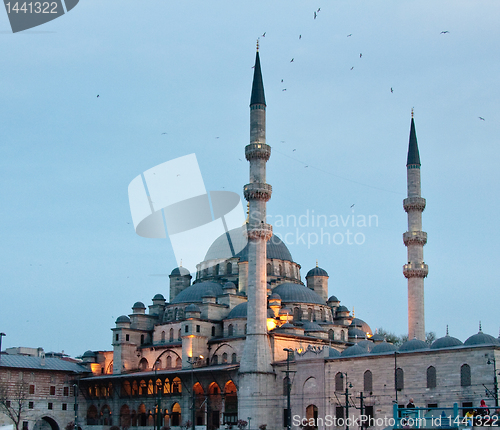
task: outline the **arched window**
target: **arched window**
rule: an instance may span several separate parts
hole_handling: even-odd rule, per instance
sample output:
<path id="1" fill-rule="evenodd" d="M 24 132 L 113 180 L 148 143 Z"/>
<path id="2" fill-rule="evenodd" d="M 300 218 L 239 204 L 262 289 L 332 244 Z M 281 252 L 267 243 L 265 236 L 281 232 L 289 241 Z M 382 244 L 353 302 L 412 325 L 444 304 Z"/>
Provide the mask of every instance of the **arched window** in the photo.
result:
<path id="1" fill-rule="evenodd" d="M 166 335 L 164 330 L 163 332 L 162 330 L 161 335 L 161 342 L 165 342 Z"/>
<path id="2" fill-rule="evenodd" d="M 182 336 L 181 328 L 180 330 L 179 328 L 178 333 L 178 341 L 181 341 L 182 339 L 181 335 Z"/>
<path id="3" fill-rule="evenodd" d="M 397 368 L 395 378 L 396 390 L 400 391 L 404 389 L 404 373 L 403 369 L 399 368 Z"/>
<path id="4" fill-rule="evenodd" d="M 282 265 L 280 263 L 279 268 L 279 273 L 281 277 L 284 277 L 284 269 Z"/>
<path id="5" fill-rule="evenodd" d="M 139 366 L 140 370 L 147 370 L 149 366 L 148 367 L 148 362 L 146 358 L 142 358 L 140 361 Z"/>
<path id="6" fill-rule="evenodd" d="M 182 386 L 180 378 L 177 377 L 173 379 L 172 386 L 172 393 L 176 394 L 177 393 L 181 393 L 182 391 Z"/>
<path id="7" fill-rule="evenodd" d="M 460 373 L 461 381 L 461 386 L 463 387 L 472 385 L 471 384 L 471 370 L 469 365 L 464 363 L 461 367 Z"/>
<path id="8" fill-rule="evenodd" d="M 335 336 L 334 334 L 334 330 L 333 329 L 329 329 L 328 334 L 328 336 L 330 340 L 334 340 Z"/>
<path id="9" fill-rule="evenodd" d="M 137 381 L 134 380 L 132 384 L 132 394 L 133 396 L 137 396 L 139 391 L 138 390 L 138 385 Z"/>
<path id="10" fill-rule="evenodd" d="M 87 413 L 87 425 L 97 425 L 98 423 L 98 417 L 97 419 L 98 412 L 96 406 L 92 405 L 88 408 Z"/>
<path id="11" fill-rule="evenodd" d="M 215 353 L 212 357 L 212 363 L 213 365 L 217 365 L 218 363 L 218 357 Z"/>
<path id="12" fill-rule="evenodd" d="M 231 357 L 231 362 L 233 363 L 237 363 L 237 357 L 236 353 L 233 353 Z"/>
<path id="13" fill-rule="evenodd" d="M 436 388 L 436 371 L 435 367 L 431 366 L 427 368 L 427 388 Z"/>
<path id="14" fill-rule="evenodd" d="M 344 391 L 343 376 L 341 372 L 338 372 L 335 376 L 335 391 Z"/>
<path id="15" fill-rule="evenodd" d="M 166 362 L 166 366 L 167 368 L 171 368 L 172 366 L 172 359 L 170 355 L 168 356 L 167 357 Z"/>
<path id="16" fill-rule="evenodd" d="M 341 341 L 345 341 L 345 333 L 342 329 L 341 334 Z"/>
<path id="17" fill-rule="evenodd" d="M 180 403 L 176 403 L 172 406 L 171 421 L 171 425 L 174 426 L 180 426 L 181 424 L 181 408 L 179 404 Z"/>
<path id="18" fill-rule="evenodd" d="M 147 394 L 149 395 L 153 395 L 154 393 L 154 385 L 152 380 L 149 380 L 148 383 L 148 389 Z"/>
<path id="19" fill-rule="evenodd" d="M 372 373 L 370 370 L 366 370 L 364 374 L 364 391 L 368 393 L 373 391 L 372 378 Z"/>
<path id="20" fill-rule="evenodd" d="M 227 363 L 227 360 L 228 356 L 226 352 L 225 351 L 222 355 L 222 363 Z"/>
<path id="21" fill-rule="evenodd" d="M 174 341 L 174 329 L 172 328 L 170 328 L 169 335 L 169 341 L 172 342 Z"/>
<path id="22" fill-rule="evenodd" d="M 181 367 L 182 365 L 182 361 L 180 357 L 177 357 L 176 362 L 176 367 Z"/>
<path id="23" fill-rule="evenodd" d="M 228 337 L 229 337 L 233 336 L 233 326 L 231 323 L 228 327 Z"/>
<path id="24" fill-rule="evenodd" d="M 147 385 L 145 381 L 146 380 L 141 380 L 139 384 L 139 395 L 144 396 L 147 394 Z"/>
<path id="25" fill-rule="evenodd" d="M 226 266 L 226 274 L 230 275 L 231 273 L 232 275 L 232 263 L 228 262 Z"/>
<path id="26" fill-rule="evenodd" d="M 211 333 L 212 337 L 214 337 L 216 332 L 215 326 L 212 326 Z"/>
<path id="27" fill-rule="evenodd" d="M 220 269 L 220 268 L 219 264 L 216 264 L 214 269 L 214 273 L 215 275 L 219 275 Z"/>
<path id="28" fill-rule="evenodd" d="M 267 274 L 268 276 L 272 276 L 273 274 L 272 265 L 271 263 L 267 263 L 267 267 L 266 265 L 267 270 Z"/>
<path id="29" fill-rule="evenodd" d="M 145 338 L 144 334 L 141 334 L 140 343 L 142 346 L 145 342 Z"/>
<path id="30" fill-rule="evenodd" d="M 293 320 L 296 322 L 300 321 L 300 309 L 297 307 L 295 307 L 293 313 Z"/>
<path id="31" fill-rule="evenodd" d="M 127 405 L 123 405 L 120 409 L 120 416 L 119 425 L 122 427 L 130 427 L 131 423 L 131 419 L 130 410 L 128 406 Z"/>
<path id="32" fill-rule="evenodd" d="M 141 426 L 146 426 L 147 424 L 147 418 L 146 409 L 144 404 L 141 404 L 138 409 L 138 425 Z"/>
<path id="33" fill-rule="evenodd" d="M 322 307 L 320 310 L 320 319 L 321 321 L 325 321 L 324 311 Z"/>

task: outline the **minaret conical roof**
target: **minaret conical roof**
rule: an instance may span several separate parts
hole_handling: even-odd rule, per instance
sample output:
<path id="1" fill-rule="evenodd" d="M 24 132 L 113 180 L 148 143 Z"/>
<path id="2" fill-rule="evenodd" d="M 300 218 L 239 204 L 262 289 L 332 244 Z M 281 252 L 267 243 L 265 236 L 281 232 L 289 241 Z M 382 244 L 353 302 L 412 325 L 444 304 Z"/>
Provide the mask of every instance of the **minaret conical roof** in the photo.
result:
<path id="1" fill-rule="evenodd" d="M 421 165 L 420 160 L 418 147 L 414 121 L 413 114 L 412 112 L 411 124 L 408 153 L 407 161 L 407 165 Z"/>
<path id="2" fill-rule="evenodd" d="M 260 63 L 259 52 L 256 52 L 256 57 L 254 69 L 254 75 L 253 80 L 251 97 L 250 106 L 256 104 L 261 104 L 265 105 L 265 99 L 263 82 Z"/>

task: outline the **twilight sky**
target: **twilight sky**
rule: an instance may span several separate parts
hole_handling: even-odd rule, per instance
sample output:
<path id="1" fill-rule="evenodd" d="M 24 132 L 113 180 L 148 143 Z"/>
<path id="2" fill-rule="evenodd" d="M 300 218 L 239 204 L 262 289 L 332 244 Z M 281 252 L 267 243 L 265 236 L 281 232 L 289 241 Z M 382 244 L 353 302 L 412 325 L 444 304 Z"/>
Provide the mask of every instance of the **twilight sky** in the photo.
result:
<path id="1" fill-rule="evenodd" d="M 129 313 L 136 300 L 149 305 L 156 292 L 168 296 L 168 275 L 176 264 L 170 240 L 140 238 L 133 230 L 127 191 L 130 182 L 146 170 L 177 157 L 196 153 L 206 190 L 241 192 L 249 177 L 243 149 L 249 141 L 249 105 L 256 40 L 260 35 L 260 54 L 267 105 L 267 142 L 273 148 L 266 179 L 274 188 L 267 214 L 276 234 L 283 236 L 303 276 L 317 263 L 329 273 L 329 291 L 374 329 L 378 327 L 400 334 L 407 331 L 407 284 L 401 270 L 407 256 L 402 237 L 408 225 L 402 202 L 406 195 L 406 158 L 412 106 L 422 165 L 422 196 L 428 200 L 422 224 L 429 237 L 423 253 L 430 272 L 425 282 L 426 330 L 443 337 L 448 323 L 451 335 L 464 340 L 482 327 L 484 332 L 498 337 L 499 326 L 498 249 L 500 97 L 499 84 L 500 3 L 494 0 L 394 1 L 321 1 L 265 0 L 244 1 L 83 0 L 68 14 L 33 29 L 12 35 L 6 13 L 0 10 L 0 165 L 2 201 L 0 215 L 1 306 L 0 331 L 7 333 L 1 347 L 28 346 L 78 355 L 87 350 L 111 349 L 111 327 L 118 316 Z M 327 226 L 316 225 L 318 214 L 330 220 Z M 357 224 L 365 216 L 366 226 Z"/>

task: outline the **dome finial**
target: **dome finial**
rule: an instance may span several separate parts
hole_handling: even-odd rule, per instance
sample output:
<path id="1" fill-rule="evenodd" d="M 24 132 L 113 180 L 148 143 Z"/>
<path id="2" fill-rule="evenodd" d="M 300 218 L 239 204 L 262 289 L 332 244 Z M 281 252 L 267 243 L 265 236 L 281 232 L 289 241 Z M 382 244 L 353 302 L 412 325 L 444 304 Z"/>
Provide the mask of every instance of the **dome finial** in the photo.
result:
<path id="1" fill-rule="evenodd" d="M 352 315 L 354 319 L 355 317 L 355 309 L 353 305 L 352 310 Z"/>
<path id="2" fill-rule="evenodd" d="M 446 336 L 449 336 L 448 324 L 447 326 L 446 324 Z"/>
<path id="3" fill-rule="evenodd" d="M 318 265 L 318 261 L 316 258 L 316 267 L 320 267 Z"/>
<path id="4" fill-rule="evenodd" d="M 412 106 L 411 113 L 411 118 L 414 118 L 414 109 Z"/>
<path id="5" fill-rule="evenodd" d="M 257 53 L 259 50 L 259 38 L 257 40 L 256 49 Z"/>
<path id="6" fill-rule="evenodd" d="M 182 267 L 182 259 L 180 259 L 180 267 Z"/>
<path id="7" fill-rule="evenodd" d="M 482 332 L 481 320 L 480 322 L 479 320 L 479 332 Z"/>

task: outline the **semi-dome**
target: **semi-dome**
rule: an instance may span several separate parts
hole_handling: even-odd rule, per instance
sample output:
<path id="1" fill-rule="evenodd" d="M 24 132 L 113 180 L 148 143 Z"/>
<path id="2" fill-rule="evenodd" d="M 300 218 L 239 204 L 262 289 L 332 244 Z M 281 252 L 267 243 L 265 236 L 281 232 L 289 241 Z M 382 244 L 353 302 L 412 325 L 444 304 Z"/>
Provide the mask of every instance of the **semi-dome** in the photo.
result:
<path id="1" fill-rule="evenodd" d="M 247 226 L 246 224 L 240 228 L 234 229 L 218 237 L 211 245 L 207 252 L 204 260 L 207 261 L 221 259 L 227 259 L 235 257 L 239 258 L 242 261 L 248 261 L 248 245 L 246 237 L 246 230 Z M 276 259 L 280 260 L 293 261 L 292 257 L 287 247 L 278 237 L 273 234 L 266 246 L 267 254 L 267 259 Z M 230 242 L 233 250 L 240 250 L 235 254 L 231 252 Z"/>
<path id="2" fill-rule="evenodd" d="M 139 301 L 135 303 L 134 304 L 132 308 L 133 309 L 146 309 L 145 304 Z"/>
<path id="3" fill-rule="evenodd" d="M 377 354 L 390 353 L 395 352 L 397 348 L 393 344 L 389 343 L 384 340 L 384 341 L 374 346 L 370 352 L 372 354 Z"/>
<path id="4" fill-rule="evenodd" d="M 329 276 L 327 272 L 323 269 L 319 267 L 316 266 L 307 273 L 306 278 L 314 276 L 322 276 L 327 277 Z"/>
<path id="5" fill-rule="evenodd" d="M 463 344 L 460 340 L 454 337 L 452 337 L 447 334 L 447 335 L 436 340 L 431 344 L 430 348 L 433 349 L 437 349 L 450 348 L 460 346 L 464 345 Z"/>
<path id="6" fill-rule="evenodd" d="M 355 356 L 364 355 L 368 353 L 367 349 L 364 348 L 356 344 L 346 349 L 341 353 L 341 357 Z"/>
<path id="7" fill-rule="evenodd" d="M 204 301 L 202 299 L 205 294 L 212 292 L 213 295 L 218 296 L 223 294 L 223 289 L 221 285 L 217 283 L 209 281 L 205 281 L 203 282 L 195 283 L 182 291 L 172 300 L 171 304 L 182 303 L 200 303 Z"/>
<path id="8" fill-rule="evenodd" d="M 400 352 L 408 352 L 427 349 L 429 348 L 429 345 L 425 342 L 421 340 L 414 338 L 411 340 L 407 341 L 400 346 L 398 350 Z"/>
<path id="9" fill-rule="evenodd" d="M 170 275 L 171 276 L 185 276 L 190 275 L 190 274 L 189 270 L 181 266 L 173 269 Z"/>
<path id="10" fill-rule="evenodd" d="M 272 291 L 280 296 L 283 303 L 306 303 L 319 304 L 323 305 L 325 304 L 319 295 L 312 290 L 301 284 L 291 283 L 283 283 L 274 288 Z"/>
<path id="11" fill-rule="evenodd" d="M 490 335 L 486 334 L 481 331 L 476 334 L 469 337 L 464 343 L 464 345 L 469 346 L 478 345 L 489 344 L 498 345 L 499 343 L 497 339 Z"/>
<path id="12" fill-rule="evenodd" d="M 244 318 L 248 317 L 247 316 L 247 310 L 248 302 L 243 302 L 245 303 L 241 303 L 233 308 L 225 319 Z M 270 309 L 268 307 L 267 312 L 267 318 L 273 318 L 275 317 L 274 312 Z"/>
<path id="13" fill-rule="evenodd" d="M 118 317 L 115 322 L 116 324 L 121 323 L 130 323 L 130 319 L 129 317 L 125 315 L 122 315 Z"/>

